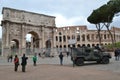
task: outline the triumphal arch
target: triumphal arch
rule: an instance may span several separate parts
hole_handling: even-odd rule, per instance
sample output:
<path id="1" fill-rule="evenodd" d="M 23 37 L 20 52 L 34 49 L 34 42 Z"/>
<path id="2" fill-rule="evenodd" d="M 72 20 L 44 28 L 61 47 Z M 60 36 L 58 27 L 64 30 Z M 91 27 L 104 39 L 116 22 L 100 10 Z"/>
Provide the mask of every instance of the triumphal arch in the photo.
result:
<path id="1" fill-rule="evenodd" d="M 4 7 L 2 11 L 3 17 L 2 22 L 1 26 L 2 24 L 2 55 L 7 55 L 11 53 L 12 53 L 13 55 L 12 51 L 17 52 L 13 54 L 22 54 L 24 53 L 29 49 L 31 50 L 30 53 L 34 51 L 35 51 L 35 49 L 39 50 L 43 48 L 53 48 L 54 46 L 54 32 L 56 27 L 55 22 L 55 18 L 56 17 L 47 15 L 35 13 L 22 10 L 12 9 L 13 8 Z M 31 42 L 26 41 L 27 36 L 25 35 L 29 34 L 33 35 L 31 37 Z"/>

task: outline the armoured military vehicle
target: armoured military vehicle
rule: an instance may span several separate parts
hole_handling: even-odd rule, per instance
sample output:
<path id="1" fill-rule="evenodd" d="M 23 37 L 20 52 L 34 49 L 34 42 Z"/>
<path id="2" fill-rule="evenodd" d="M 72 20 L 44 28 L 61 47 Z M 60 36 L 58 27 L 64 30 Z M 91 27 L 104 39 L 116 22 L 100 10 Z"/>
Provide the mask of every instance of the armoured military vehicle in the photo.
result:
<path id="1" fill-rule="evenodd" d="M 82 47 L 84 48 L 72 48 L 71 52 L 72 50 L 71 55 L 71 59 L 75 65 L 79 66 L 84 65 L 84 62 L 87 61 L 96 61 L 97 63 L 108 64 L 110 62 L 111 54 L 110 53 L 101 51 L 97 49 L 86 47 Z"/>

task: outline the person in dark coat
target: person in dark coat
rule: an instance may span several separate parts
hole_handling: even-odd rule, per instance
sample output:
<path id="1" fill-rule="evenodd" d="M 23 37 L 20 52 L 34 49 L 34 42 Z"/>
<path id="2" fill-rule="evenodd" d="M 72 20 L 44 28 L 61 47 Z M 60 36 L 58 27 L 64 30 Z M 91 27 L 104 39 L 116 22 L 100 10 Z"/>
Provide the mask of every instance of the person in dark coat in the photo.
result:
<path id="1" fill-rule="evenodd" d="M 67 58 L 69 56 L 69 52 L 67 50 Z"/>
<path id="2" fill-rule="evenodd" d="M 60 60 L 60 64 L 63 65 L 63 57 L 64 57 L 61 51 L 59 55 Z"/>
<path id="3" fill-rule="evenodd" d="M 117 49 L 116 48 L 114 54 L 116 62 L 118 59 L 119 61 L 119 50 Z"/>
<path id="4" fill-rule="evenodd" d="M 19 59 L 17 55 L 16 54 L 14 60 L 14 64 L 15 66 L 14 71 L 17 71 L 18 69 L 19 63 Z"/>
<path id="5" fill-rule="evenodd" d="M 25 72 L 26 67 L 27 63 L 28 56 L 27 58 L 24 53 L 23 55 L 21 64 L 22 66 L 22 72 Z"/>
<path id="6" fill-rule="evenodd" d="M 118 61 L 120 58 L 120 49 L 118 49 Z"/>

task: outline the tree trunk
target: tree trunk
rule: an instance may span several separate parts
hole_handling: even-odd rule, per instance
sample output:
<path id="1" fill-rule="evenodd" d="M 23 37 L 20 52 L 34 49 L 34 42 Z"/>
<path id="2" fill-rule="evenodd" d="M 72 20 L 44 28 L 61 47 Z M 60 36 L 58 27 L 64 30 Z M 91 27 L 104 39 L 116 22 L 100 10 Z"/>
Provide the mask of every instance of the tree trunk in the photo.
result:
<path id="1" fill-rule="evenodd" d="M 99 40 L 99 44 L 101 45 L 102 44 L 101 41 L 101 37 L 100 30 L 101 32 L 100 24 L 96 24 L 97 31 Z"/>
<path id="2" fill-rule="evenodd" d="M 110 30 L 109 29 L 109 24 L 107 24 L 106 27 L 111 37 L 111 39 L 113 47 L 112 47 L 114 50 L 115 43 L 114 42 L 114 38 Z"/>

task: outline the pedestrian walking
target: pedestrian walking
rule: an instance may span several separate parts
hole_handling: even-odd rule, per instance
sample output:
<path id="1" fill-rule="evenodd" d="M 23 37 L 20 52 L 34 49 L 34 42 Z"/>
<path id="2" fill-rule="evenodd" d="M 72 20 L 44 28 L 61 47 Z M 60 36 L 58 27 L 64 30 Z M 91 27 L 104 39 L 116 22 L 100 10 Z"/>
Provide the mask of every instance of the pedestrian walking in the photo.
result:
<path id="1" fill-rule="evenodd" d="M 22 64 L 22 72 L 25 72 L 26 68 L 27 62 L 28 57 L 25 56 L 25 54 L 23 54 L 22 59 L 21 66 Z"/>
<path id="2" fill-rule="evenodd" d="M 114 56 L 115 56 L 115 60 L 118 61 L 119 59 L 119 50 L 117 49 L 115 49 Z"/>
<path id="3" fill-rule="evenodd" d="M 120 58 L 120 49 L 118 49 L 118 61 Z"/>
<path id="4" fill-rule="evenodd" d="M 10 58 L 10 62 L 12 62 L 13 58 L 13 57 L 12 53 L 9 58 Z"/>
<path id="5" fill-rule="evenodd" d="M 41 57 L 41 53 L 38 53 L 39 57 Z"/>
<path id="6" fill-rule="evenodd" d="M 36 66 L 37 56 L 35 52 L 35 55 L 33 57 L 33 65 Z"/>
<path id="7" fill-rule="evenodd" d="M 8 63 L 9 62 L 10 56 L 8 53 L 7 58 Z"/>
<path id="8" fill-rule="evenodd" d="M 67 58 L 69 56 L 69 52 L 67 50 Z"/>
<path id="9" fill-rule="evenodd" d="M 63 57 L 64 57 L 61 51 L 59 55 L 60 63 L 62 66 L 63 64 Z"/>
<path id="10" fill-rule="evenodd" d="M 17 55 L 15 55 L 14 62 L 15 67 L 14 65 L 14 71 L 17 71 L 18 69 L 19 63 L 19 59 Z"/>

